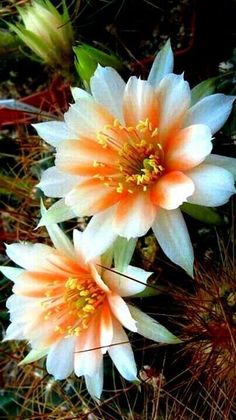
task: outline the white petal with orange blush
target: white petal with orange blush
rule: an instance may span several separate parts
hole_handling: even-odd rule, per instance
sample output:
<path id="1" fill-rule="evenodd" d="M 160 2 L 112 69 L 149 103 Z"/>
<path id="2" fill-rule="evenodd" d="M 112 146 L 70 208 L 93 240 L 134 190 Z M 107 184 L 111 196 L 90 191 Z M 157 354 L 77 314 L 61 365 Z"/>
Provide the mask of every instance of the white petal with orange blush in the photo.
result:
<path id="1" fill-rule="evenodd" d="M 131 126 L 135 127 L 140 121 L 145 121 L 147 117 L 151 123 L 153 128 L 158 127 L 158 112 L 157 105 L 158 107 L 156 96 L 154 90 L 150 84 L 146 81 L 144 81 L 139 78 L 132 76 L 128 81 L 125 88 L 124 97 L 123 110 L 125 122 L 127 126 Z"/>
<path id="2" fill-rule="evenodd" d="M 172 210 L 178 208 L 187 198 L 193 194 L 194 190 L 194 184 L 192 180 L 186 175 L 179 171 L 172 171 L 161 177 L 154 185 L 151 190 L 150 195 L 151 199 L 154 204 L 167 210 Z"/>
<path id="3" fill-rule="evenodd" d="M 181 128 L 185 117 L 186 112 L 189 107 L 191 99 L 191 96 L 189 84 L 185 81 L 182 75 L 169 74 L 162 79 L 156 92 L 159 104 L 160 111 L 159 134 L 159 140 L 161 144 L 164 144 L 167 139 L 174 133 Z"/>
<path id="4" fill-rule="evenodd" d="M 82 99 L 75 102 L 64 115 L 65 123 L 70 127 L 71 131 L 78 136 L 96 138 L 97 132 L 103 131 L 104 126 L 108 124 L 113 124 L 114 119 L 110 113 L 103 107 L 97 103 L 93 100 L 87 99 Z"/>
<path id="5" fill-rule="evenodd" d="M 102 353 L 105 354 L 108 348 L 112 342 L 113 336 L 113 326 L 111 313 L 110 308 L 107 302 L 104 302 L 103 306 L 102 306 L 100 322 L 100 344 Z"/>
<path id="6" fill-rule="evenodd" d="M 95 178 L 91 178 L 86 180 L 82 182 L 75 188 L 70 191 L 65 197 L 65 204 L 73 210 L 76 215 L 81 217 L 85 215 L 90 216 L 94 214 L 98 213 L 110 207 L 116 203 L 119 199 L 119 194 L 117 193 L 115 188 L 109 188 L 102 184 L 101 181 Z"/>
<path id="7" fill-rule="evenodd" d="M 225 204 L 229 199 L 236 191 L 234 185 L 234 180 L 233 176 L 230 172 L 223 168 L 212 165 L 206 164 L 202 164 L 197 167 L 187 172 L 187 174 L 192 180 L 195 186 L 195 190 L 192 196 L 188 198 L 188 202 L 195 204 L 214 207 L 215 206 L 219 206 Z"/>
<path id="8" fill-rule="evenodd" d="M 116 153 L 109 148 L 104 148 L 93 139 L 81 137 L 78 141 L 72 141 L 62 142 L 58 148 L 55 161 L 55 164 L 59 171 L 74 177 L 75 179 L 80 176 L 83 177 L 97 175 L 98 171 L 100 175 L 109 175 L 114 173 L 116 169 L 113 164 L 117 157 Z"/>
<path id="9" fill-rule="evenodd" d="M 98 367 L 103 360 L 103 356 L 100 348 L 100 325 L 98 324 L 98 320 L 92 320 L 89 325 L 87 330 L 82 333 L 77 339 L 75 350 L 74 367 L 75 373 L 78 377 L 82 375 L 87 375 L 92 376 L 96 374 Z"/>
<path id="10" fill-rule="evenodd" d="M 181 130 L 174 136 L 169 141 L 167 147 L 165 151 L 165 167 L 168 171 L 173 170 L 177 170 L 184 171 L 189 169 L 200 164 L 211 151 L 212 149 L 212 137 L 211 132 L 208 126 L 201 124 L 197 124 L 185 128 Z"/>
<path id="11" fill-rule="evenodd" d="M 130 194 L 125 198 L 119 202 L 113 222 L 113 228 L 117 235 L 124 237 L 128 239 L 137 237 L 142 236 L 147 233 L 151 226 L 155 218 L 156 212 L 156 207 L 151 201 L 148 191 L 144 192 L 141 192 Z"/>
<path id="12" fill-rule="evenodd" d="M 158 207 L 155 221 L 152 226 L 152 228 L 159 244 L 163 250 L 166 255 L 175 263 L 180 266 L 191 276 L 193 275 L 193 262 L 194 258 L 192 245 L 187 229 L 185 222 L 181 213 L 180 209 L 172 210 L 165 210 Z"/>
<path id="13" fill-rule="evenodd" d="M 98 66 L 93 76 L 91 77 L 90 82 L 91 93 L 96 101 L 108 109 L 113 116 L 123 125 L 123 114 L 122 110 L 123 96 L 125 87 L 125 83 L 117 71 L 110 67 L 103 67 L 99 65 Z"/>

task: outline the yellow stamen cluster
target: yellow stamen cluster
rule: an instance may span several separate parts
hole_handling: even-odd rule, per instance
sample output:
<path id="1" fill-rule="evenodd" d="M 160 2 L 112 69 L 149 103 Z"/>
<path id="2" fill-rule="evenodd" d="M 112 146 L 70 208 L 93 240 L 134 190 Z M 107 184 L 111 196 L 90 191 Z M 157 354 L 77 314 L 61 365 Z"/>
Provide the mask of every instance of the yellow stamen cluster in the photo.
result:
<path id="1" fill-rule="evenodd" d="M 54 296 L 50 293 L 51 297 L 42 303 L 43 308 L 49 308 L 45 313 L 44 320 L 46 321 L 50 319 L 53 321 L 55 319 L 59 320 L 59 321 L 55 328 L 55 332 L 67 336 L 78 336 L 85 328 L 86 330 L 95 312 L 102 303 L 105 296 L 104 292 L 98 287 L 90 275 L 86 274 L 82 277 L 71 277 L 66 280 L 60 296 Z M 45 296 L 49 297 L 49 292 L 45 292 Z"/>
<path id="2" fill-rule="evenodd" d="M 113 125 L 108 125 L 104 127 L 103 131 L 97 134 L 97 142 L 104 148 L 109 148 L 116 152 L 118 158 L 114 163 L 114 171 L 115 175 L 107 177 L 98 173 L 94 176 L 101 180 L 105 186 L 115 188 L 118 193 L 128 192 L 132 193 L 141 188 L 143 191 L 147 191 L 149 186 L 159 178 L 163 174 L 164 170 L 163 162 L 164 160 L 164 155 L 162 147 L 158 140 L 159 135 L 157 127 L 153 127 L 148 118 L 144 121 L 140 121 L 135 127 L 129 126 L 123 126 L 115 119 Z M 94 166 L 98 168 L 104 166 L 103 163 L 95 161 Z"/>

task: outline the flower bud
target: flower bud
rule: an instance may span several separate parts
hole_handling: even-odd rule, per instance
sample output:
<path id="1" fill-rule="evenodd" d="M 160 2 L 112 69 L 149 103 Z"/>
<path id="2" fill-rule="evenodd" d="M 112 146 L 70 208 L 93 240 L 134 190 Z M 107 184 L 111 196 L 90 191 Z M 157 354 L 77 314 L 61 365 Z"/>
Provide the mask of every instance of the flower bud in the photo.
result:
<path id="1" fill-rule="evenodd" d="M 42 60 L 47 64 L 53 67 L 70 68 L 72 57 L 72 50 L 73 36 L 72 27 L 65 1 L 62 2 L 62 14 L 59 13 L 55 6 L 48 0 L 34 0 L 31 5 L 19 8 L 18 10 L 23 22 L 15 25 L 9 24 L 11 28 L 28 47 Z"/>

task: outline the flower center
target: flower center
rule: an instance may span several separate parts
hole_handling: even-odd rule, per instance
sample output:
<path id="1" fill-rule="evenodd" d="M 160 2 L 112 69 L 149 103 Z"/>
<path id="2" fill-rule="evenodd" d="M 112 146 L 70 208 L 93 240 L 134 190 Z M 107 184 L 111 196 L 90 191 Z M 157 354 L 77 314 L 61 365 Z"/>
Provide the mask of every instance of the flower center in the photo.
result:
<path id="1" fill-rule="evenodd" d="M 69 277 L 66 281 L 60 294 L 56 296 L 52 294 L 48 300 L 43 302 L 43 306 L 47 309 L 44 319 L 48 320 L 49 318 L 58 320 L 54 331 L 60 334 L 68 336 L 78 336 L 83 330 L 87 329 L 90 322 L 93 317 L 95 312 L 102 304 L 106 294 L 99 288 L 89 274 L 84 274 L 83 277 Z"/>
<path id="2" fill-rule="evenodd" d="M 117 192 L 121 193 L 125 192 L 132 193 L 140 188 L 144 191 L 163 174 L 164 170 L 163 163 L 164 159 L 164 155 L 162 147 L 158 140 L 159 136 L 158 132 L 158 128 L 153 128 L 148 118 L 144 121 L 140 121 L 135 127 L 125 127 L 115 120 L 113 126 L 106 126 L 103 131 L 98 133 L 97 140 L 104 148 L 110 147 L 117 152 L 118 159 L 114 163 L 116 170 L 115 176 L 103 177 L 105 186 L 115 187 Z M 94 163 L 99 167 L 99 162 Z M 102 180 L 102 176 L 96 176 Z"/>

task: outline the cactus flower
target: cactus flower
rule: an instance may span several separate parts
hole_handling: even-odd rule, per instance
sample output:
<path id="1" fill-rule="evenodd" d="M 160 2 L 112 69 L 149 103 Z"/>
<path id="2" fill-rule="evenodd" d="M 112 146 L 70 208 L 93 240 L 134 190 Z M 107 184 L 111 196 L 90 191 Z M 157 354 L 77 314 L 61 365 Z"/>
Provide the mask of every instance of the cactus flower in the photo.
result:
<path id="1" fill-rule="evenodd" d="M 132 76 L 126 84 L 113 68 L 99 66 L 90 81 L 91 95 L 76 87 L 73 92 L 75 101 L 65 114 L 63 122 L 48 122 L 36 124 L 35 128 L 43 139 L 56 148 L 55 165 L 44 172 L 39 186 L 49 197 L 62 197 L 50 210 L 46 218 L 41 220 L 41 225 L 48 221 L 57 222 L 77 216 L 93 216 L 87 228 L 88 246 L 87 258 L 91 258 L 102 253 L 119 235 L 128 239 L 143 236 L 151 227 L 164 252 L 171 260 L 183 268 L 192 276 L 193 270 L 193 250 L 185 222 L 181 213 L 180 206 L 185 202 L 212 207 L 224 204 L 235 191 L 233 175 L 236 165 L 235 160 L 217 156 L 211 153 L 213 135 L 224 123 L 230 114 L 234 98 L 220 93 L 206 96 L 191 107 L 191 93 L 189 85 L 182 75 L 173 74 L 173 55 L 169 41 L 156 57 L 147 81 Z M 89 247 L 92 239 L 93 247 Z"/>
<path id="2" fill-rule="evenodd" d="M 126 302 L 124 298 L 139 293 L 145 289 L 147 280 L 151 273 L 127 264 L 124 270 L 125 277 L 114 268 L 110 270 L 108 265 L 104 266 L 103 259 L 98 258 L 87 263 L 84 251 L 83 239 L 84 233 L 74 230 L 73 245 L 57 225 L 52 225 L 48 228 L 54 247 L 42 244 L 17 243 L 7 246 L 7 254 L 11 260 L 22 268 L 1 266 L 0 269 L 4 275 L 14 282 L 13 293 L 7 301 L 7 306 L 10 312 L 11 323 L 6 332 L 5 340 L 27 340 L 33 348 L 23 361 L 24 364 L 36 360 L 47 355 L 46 369 L 57 379 L 65 379 L 74 371 L 77 376 L 84 375 L 87 388 L 92 397 L 100 398 L 103 386 L 103 355 L 108 352 L 116 367 L 122 376 L 129 381 L 137 381 L 137 370 L 132 349 L 127 335 L 124 328 L 156 341 L 173 344 L 181 341 L 164 327 L 134 306 Z"/>

